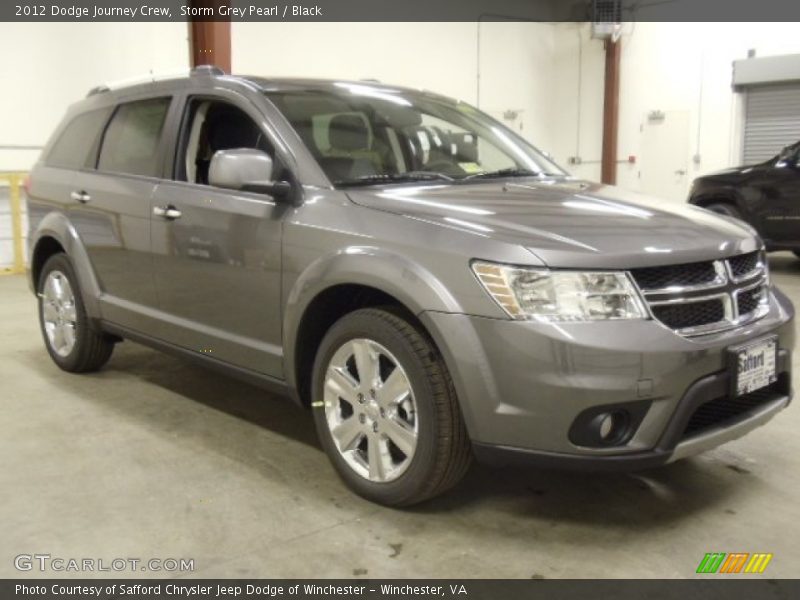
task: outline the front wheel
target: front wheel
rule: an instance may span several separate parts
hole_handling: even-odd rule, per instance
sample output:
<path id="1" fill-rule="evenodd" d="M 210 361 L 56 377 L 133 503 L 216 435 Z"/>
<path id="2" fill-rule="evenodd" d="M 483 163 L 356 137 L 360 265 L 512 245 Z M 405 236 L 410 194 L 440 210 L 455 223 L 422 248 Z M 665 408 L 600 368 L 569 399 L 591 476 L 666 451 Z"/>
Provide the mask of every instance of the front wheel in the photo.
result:
<path id="1" fill-rule="evenodd" d="M 707 206 L 706 205 L 706 209 L 716 213 L 732 217 L 738 219 L 743 220 L 742 215 L 738 208 L 731 204 L 725 203 L 714 203 Z"/>
<path id="2" fill-rule="evenodd" d="M 471 449 L 451 379 L 440 354 L 427 335 L 399 314 L 381 309 L 362 309 L 347 315 L 334 324 L 321 343 L 315 363 L 313 376 L 314 416 L 321 443 L 342 479 L 356 492 L 370 500 L 390 506 L 409 506 L 438 495 L 458 483 L 471 464 Z"/>
<path id="3" fill-rule="evenodd" d="M 38 284 L 39 312 L 40 325 L 47 350 L 55 364 L 67 372 L 86 372 L 98 370 L 109 360 L 115 343 L 101 332 L 95 331 L 91 326 L 85 311 L 78 282 L 70 261 L 65 254 L 55 254 L 48 259 L 42 269 Z"/>

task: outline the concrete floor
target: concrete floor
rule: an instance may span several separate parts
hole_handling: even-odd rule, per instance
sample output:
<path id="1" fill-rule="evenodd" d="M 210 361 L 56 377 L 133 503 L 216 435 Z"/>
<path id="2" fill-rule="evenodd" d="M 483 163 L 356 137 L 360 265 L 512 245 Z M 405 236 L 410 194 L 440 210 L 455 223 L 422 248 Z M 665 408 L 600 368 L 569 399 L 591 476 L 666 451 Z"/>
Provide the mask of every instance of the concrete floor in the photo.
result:
<path id="1" fill-rule="evenodd" d="M 21 553 L 45 553 L 66 558 L 194 558 L 194 577 L 574 577 L 691 577 L 706 551 L 773 552 L 767 573 L 773 577 L 797 577 L 800 552 L 800 411 L 794 405 L 764 428 L 701 457 L 636 475 L 599 475 L 544 472 L 492 471 L 478 467 L 451 494 L 413 510 L 399 511 L 375 506 L 351 494 L 339 481 L 316 442 L 310 415 L 256 389 L 129 342 L 119 345 L 109 365 L 99 374 L 75 376 L 57 370 L 45 353 L 36 322 L 35 303 L 22 277 L 0 277 L 0 378 L 2 393 L 0 495 L 0 577 L 18 577 L 12 558 Z M 800 302 L 800 261 L 788 254 L 776 254 L 771 259 L 775 281 Z"/>

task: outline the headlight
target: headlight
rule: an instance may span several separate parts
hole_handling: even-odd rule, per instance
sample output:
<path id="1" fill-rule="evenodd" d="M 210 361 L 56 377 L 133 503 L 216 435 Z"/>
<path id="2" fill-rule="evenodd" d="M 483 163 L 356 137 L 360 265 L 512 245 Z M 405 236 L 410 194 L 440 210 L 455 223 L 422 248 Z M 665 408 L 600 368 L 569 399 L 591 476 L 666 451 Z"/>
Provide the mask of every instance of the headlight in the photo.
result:
<path id="1" fill-rule="evenodd" d="M 647 318 L 647 314 L 639 295 L 626 272 L 585 272 L 522 268 L 482 262 L 474 262 L 472 268 L 479 281 L 500 306 L 514 319 L 533 319 L 550 322 L 637 319 Z"/>

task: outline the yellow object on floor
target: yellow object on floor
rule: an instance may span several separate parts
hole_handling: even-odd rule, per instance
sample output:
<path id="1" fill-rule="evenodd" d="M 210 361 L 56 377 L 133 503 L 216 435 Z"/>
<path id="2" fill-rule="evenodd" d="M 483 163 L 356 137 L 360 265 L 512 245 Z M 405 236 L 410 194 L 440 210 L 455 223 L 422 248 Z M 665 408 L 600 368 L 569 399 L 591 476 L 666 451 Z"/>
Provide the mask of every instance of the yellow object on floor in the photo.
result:
<path id="1" fill-rule="evenodd" d="M 9 189 L 9 199 L 13 247 L 13 262 L 12 266 L 0 269 L 0 274 L 20 274 L 25 272 L 25 259 L 24 240 L 22 226 L 22 197 L 21 190 L 26 173 L 0 173 L 0 185 L 6 184 Z"/>

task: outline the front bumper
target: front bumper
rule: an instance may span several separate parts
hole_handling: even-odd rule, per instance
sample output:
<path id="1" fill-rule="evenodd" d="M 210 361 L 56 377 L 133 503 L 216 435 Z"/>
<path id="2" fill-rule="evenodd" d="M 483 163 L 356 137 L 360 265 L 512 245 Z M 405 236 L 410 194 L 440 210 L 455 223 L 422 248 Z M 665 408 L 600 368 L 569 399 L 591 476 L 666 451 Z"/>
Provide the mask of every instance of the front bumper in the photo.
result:
<path id="1" fill-rule="evenodd" d="M 788 298 L 774 289 L 769 313 L 762 319 L 736 330 L 688 340 L 655 321 L 550 324 L 493 319 L 464 315 L 426 312 L 420 316 L 441 349 L 453 377 L 477 459 L 494 464 L 523 462 L 551 467 L 603 469 L 643 469 L 695 454 L 740 436 L 769 420 L 791 400 L 791 354 L 794 344 L 794 310 Z M 701 428 L 686 428 L 698 407 L 715 400 L 724 403 L 730 389 L 727 348 L 769 335 L 779 336 L 778 381 L 752 404 L 731 417 Z M 581 414 L 604 406 L 636 406 L 641 414 L 632 434 L 621 444 L 605 447 L 582 445 L 571 430 Z"/>

